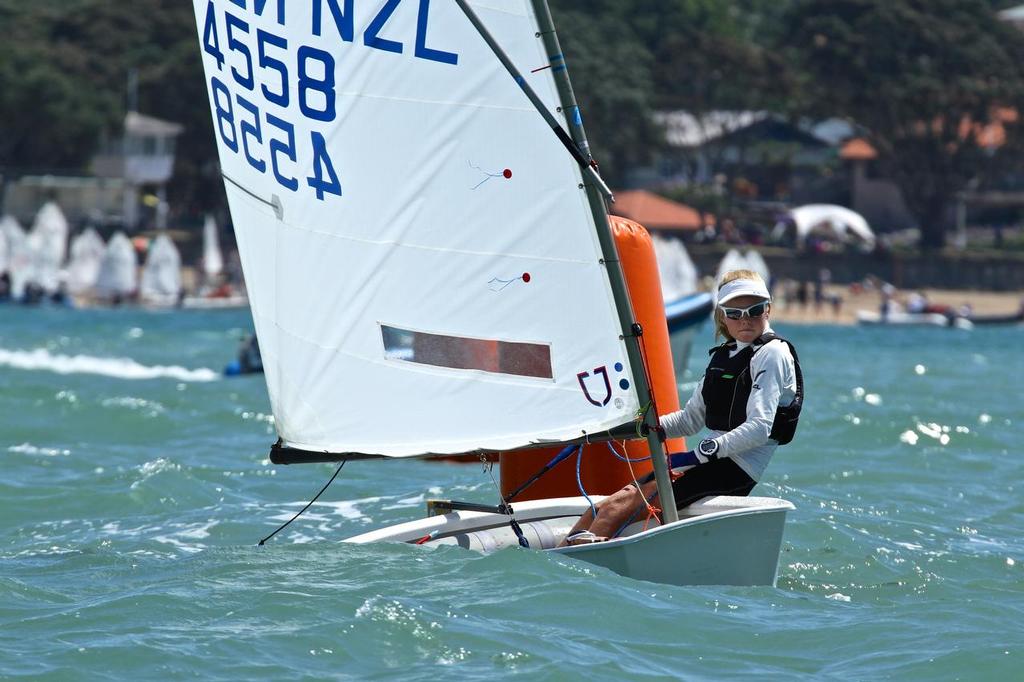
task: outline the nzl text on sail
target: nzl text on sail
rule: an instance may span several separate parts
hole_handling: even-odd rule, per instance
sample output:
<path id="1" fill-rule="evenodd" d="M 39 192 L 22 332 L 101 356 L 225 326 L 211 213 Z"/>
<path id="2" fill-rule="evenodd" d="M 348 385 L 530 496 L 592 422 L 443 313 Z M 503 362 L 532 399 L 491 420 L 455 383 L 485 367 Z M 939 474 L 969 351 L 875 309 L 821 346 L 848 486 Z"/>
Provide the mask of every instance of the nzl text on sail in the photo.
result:
<path id="1" fill-rule="evenodd" d="M 427 47 L 430 0 L 387 0 L 364 26 L 355 26 L 355 0 L 208 0 L 200 38 L 206 59 L 215 61 L 216 70 L 209 80 L 217 133 L 225 148 L 244 157 L 247 163 L 260 173 L 271 173 L 278 184 L 291 192 L 312 191 L 318 200 L 342 195 L 342 183 L 324 138 L 325 127 L 337 118 L 336 65 L 332 52 L 309 44 L 297 44 L 296 36 L 317 37 L 319 45 L 347 43 L 456 67 L 459 54 Z M 416 10 L 415 35 L 399 36 L 388 30 L 389 19 L 404 5 L 403 11 Z M 311 25 L 299 27 L 289 25 L 286 7 L 301 5 L 300 13 Z M 312 168 L 312 173 L 301 186 L 297 168 Z M 308 139 L 297 139 L 296 129 L 308 132 Z M 406 45 L 411 43 L 411 54 L 406 53 Z"/>

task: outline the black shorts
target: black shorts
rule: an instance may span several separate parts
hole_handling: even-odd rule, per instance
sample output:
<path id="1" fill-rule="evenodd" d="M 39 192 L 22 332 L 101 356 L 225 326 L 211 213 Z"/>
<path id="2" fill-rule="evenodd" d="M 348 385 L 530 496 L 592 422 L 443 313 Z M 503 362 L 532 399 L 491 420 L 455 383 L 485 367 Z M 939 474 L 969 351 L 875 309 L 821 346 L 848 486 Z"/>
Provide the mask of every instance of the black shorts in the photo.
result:
<path id="1" fill-rule="evenodd" d="M 747 496 L 757 483 L 731 459 L 726 457 L 695 466 L 685 471 L 684 475 L 677 479 L 672 483 L 677 508 L 685 507 L 705 497 L 719 495 Z M 653 472 L 645 480 L 653 480 Z"/>

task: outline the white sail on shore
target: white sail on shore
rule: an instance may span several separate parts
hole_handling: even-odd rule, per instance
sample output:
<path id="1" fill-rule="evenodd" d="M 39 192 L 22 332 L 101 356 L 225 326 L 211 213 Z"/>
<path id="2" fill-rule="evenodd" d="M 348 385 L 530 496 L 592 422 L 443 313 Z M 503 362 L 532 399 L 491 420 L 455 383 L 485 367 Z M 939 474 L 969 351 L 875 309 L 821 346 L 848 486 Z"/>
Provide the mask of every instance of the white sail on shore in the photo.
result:
<path id="1" fill-rule="evenodd" d="M 202 264 L 205 277 L 208 282 L 215 280 L 222 272 L 224 268 L 224 262 L 218 239 L 216 222 L 213 217 L 209 215 L 205 217 L 203 236 L 203 256 Z"/>
<path id="2" fill-rule="evenodd" d="M 193 0 L 222 168 L 277 427 L 286 446 L 315 451 L 376 453 L 391 456 L 512 448 L 543 441 L 575 438 L 632 421 L 639 405 L 631 373 L 580 170 L 455 3 L 354 3 L 348 17 L 343 3 L 292 3 L 280 17 L 275 2 L 245 9 L 228 0 Z M 548 60 L 529 1 L 489 0 L 470 3 L 551 111 L 565 126 Z"/>
<path id="3" fill-rule="evenodd" d="M 111 300 L 117 300 L 134 295 L 137 289 L 137 272 L 138 262 L 134 247 L 126 235 L 119 231 L 112 236 L 107 245 L 101 264 L 95 288 L 97 296 Z"/>
<path id="4" fill-rule="evenodd" d="M 667 303 L 697 291 L 698 287 L 698 275 L 696 267 L 681 240 L 673 238 L 666 238 L 653 234 L 651 238 L 656 256 L 663 299 Z"/>
<path id="5" fill-rule="evenodd" d="M 28 236 L 28 247 L 31 251 L 33 264 L 30 280 L 39 285 L 46 293 L 52 293 L 58 289 L 61 278 L 61 272 L 67 253 L 69 227 L 66 218 L 56 203 L 51 201 L 44 204 L 37 213 Z"/>
<path id="6" fill-rule="evenodd" d="M 91 293 L 96 284 L 100 271 L 101 264 L 105 250 L 105 245 L 102 238 L 94 228 L 89 227 L 71 240 L 67 270 L 68 292 L 74 295 L 83 295 Z"/>
<path id="7" fill-rule="evenodd" d="M 715 277 L 716 289 L 725 273 L 735 270 L 748 270 L 758 273 L 770 287 L 771 281 L 770 271 L 762 256 L 755 249 L 750 248 L 744 253 L 738 249 L 734 248 L 729 250 L 720 262 Z"/>
<path id="8" fill-rule="evenodd" d="M 10 215 L 4 215 L 0 220 L 0 237 L 5 241 L 7 254 L 6 261 L 7 271 L 10 277 L 11 294 L 12 298 L 17 299 L 21 298 L 32 274 L 33 268 L 32 254 L 27 243 L 27 236 L 17 219 Z"/>
<path id="9" fill-rule="evenodd" d="M 150 245 L 142 272 L 139 289 L 141 299 L 145 302 L 168 306 L 177 302 L 181 289 L 181 258 L 178 250 L 168 235 L 160 233 Z"/>

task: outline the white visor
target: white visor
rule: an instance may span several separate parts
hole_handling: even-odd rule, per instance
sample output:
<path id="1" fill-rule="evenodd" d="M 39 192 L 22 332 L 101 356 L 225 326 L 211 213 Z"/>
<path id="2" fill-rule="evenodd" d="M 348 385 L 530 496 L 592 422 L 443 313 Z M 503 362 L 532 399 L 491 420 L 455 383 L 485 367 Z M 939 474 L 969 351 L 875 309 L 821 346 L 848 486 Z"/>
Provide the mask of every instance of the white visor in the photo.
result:
<path id="1" fill-rule="evenodd" d="M 727 283 L 718 290 L 716 305 L 721 305 L 735 298 L 745 296 L 752 296 L 764 299 L 770 301 L 771 297 L 765 284 L 760 281 L 749 279 L 737 279 Z"/>

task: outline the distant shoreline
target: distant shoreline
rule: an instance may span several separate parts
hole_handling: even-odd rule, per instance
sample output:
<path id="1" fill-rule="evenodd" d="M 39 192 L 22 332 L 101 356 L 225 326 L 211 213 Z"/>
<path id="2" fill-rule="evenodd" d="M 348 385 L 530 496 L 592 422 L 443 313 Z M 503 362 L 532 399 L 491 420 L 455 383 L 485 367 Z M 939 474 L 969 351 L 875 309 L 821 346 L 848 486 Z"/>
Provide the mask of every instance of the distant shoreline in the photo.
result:
<path id="1" fill-rule="evenodd" d="M 772 309 L 771 317 L 773 321 L 790 324 L 820 324 L 853 325 L 857 323 L 856 314 L 858 310 L 879 311 L 881 299 L 878 291 L 852 292 L 847 286 L 831 285 L 825 288 L 825 301 L 818 307 L 812 299 L 804 306 L 777 297 Z M 958 308 L 966 304 L 971 305 L 972 313 L 980 315 L 994 315 L 1011 314 L 1018 311 L 1024 298 L 1024 292 L 1000 292 L 969 290 L 929 289 L 916 290 L 925 295 L 930 303 Z M 833 296 L 841 298 L 841 304 L 837 312 L 828 300 Z M 896 299 L 904 303 L 911 291 L 900 291 Z"/>

